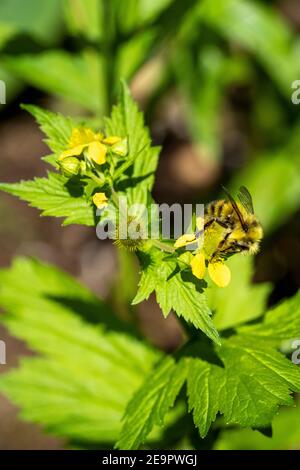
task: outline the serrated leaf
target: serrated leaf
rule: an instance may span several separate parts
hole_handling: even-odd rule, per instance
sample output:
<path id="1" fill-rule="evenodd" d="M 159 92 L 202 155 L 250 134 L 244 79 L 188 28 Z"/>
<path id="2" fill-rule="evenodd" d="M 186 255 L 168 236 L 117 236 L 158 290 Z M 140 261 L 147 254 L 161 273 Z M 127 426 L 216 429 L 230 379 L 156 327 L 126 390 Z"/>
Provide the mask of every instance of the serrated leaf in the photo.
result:
<path id="1" fill-rule="evenodd" d="M 277 306 L 267 312 L 262 322 L 255 325 L 247 326 L 238 328 L 239 333 L 275 343 L 275 344 L 279 345 L 282 341 L 299 337 L 300 327 L 300 290 L 296 295 L 289 299 L 284 300 Z"/>
<path id="2" fill-rule="evenodd" d="M 162 276 L 161 271 L 163 264 L 164 253 L 160 251 L 155 249 L 150 250 L 137 252 L 138 256 L 141 266 L 141 277 L 139 281 L 138 287 L 138 291 L 132 302 L 133 306 L 143 301 L 148 299 L 151 293 L 155 291 L 156 286 Z"/>
<path id="3" fill-rule="evenodd" d="M 25 341 L 35 351 L 41 354 L 42 358 L 32 358 L 23 360 L 19 368 L 1 376 L 0 389 L 21 408 L 21 415 L 24 419 L 41 424 L 54 434 L 83 442 L 94 442 L 111 443 L 116 440 L 121 424 L 121 417 L 128 401 L 132 394 L 142 382 L 159 356 L 153 350 L 130 335 L 116 332 L 112 318 L 113 314 L 106 305 L 69 276 L 52 267 L 33 260 L 20 259 L 15 262 L 12 268 L 0 271 L 0 304 L 8 313 L 1 316 L 1 320 L 12 334 Z M 102 322 L 96 326 L 83 321 L 82 316 L 89 317 Z"/>
<path id="4" fill-rule="evenodd" d="M 223 389 L 225 381 L 225 377 L 222 369 L 217 366 L 201 360 L 191 358 L 193 359 L 189 359 L 189 368 L 187 380 L 187 392 L 189 404 L 189 411 L 193 411 L 193 417 L 195 425 L 198 427 L 201 437 L 205 437 L 211 425 L 211 423 L 215 421 L 216 416 L 219 411 L 220 399 Z"/>
<path id="5" fill-rule="evenodd" d="M 267 345 L 265 341 L 239 335 L 222 342 L 222 346 L 218 353 L 225 366 L 226 376 L 226 384 L 223 390 L 221 410 L 227 423 L 236 423 L 242 426 L 263 427 L 269 424 L 277 411 L 279 405 L 292 405 L 291 391 L 300 391 L 300 370 L 273 347 Z"/>
<path id="6" fill-rule="evenodd" d="M 158 365 L 132 399 L 125 413 L 125 420 L 118 446 L 122 448 L 135 449 L 145 441 L 154 424 L 162 424 L 162 418 L 168 410 L 168 399 L 174 403 L 175 395 L 173 381 L 177 381 L 178 373 L 180 380 L 177 395 L 186 380 L 188 397 L 189 409 L 193 414 L 195 425 L 199 428 L 200 436 L 204 438 L 218 413 L 224 414 L 225 424 L 238 424 L 243 427 L 264 428 L 270 425 L 280 405 L 293 405 L 293 399 L 291 393 L 300 391 L 300 370 L 273 347 L 260 340 L 254 339 L 245 335 L 236 335 L 222 341 L 222 345 L 216 349 L 217 354 L 223 363 L 224 368 L 197 357 L 196 350 L 192 356 L 185 352 L 178 362 L 170 358 L 164 360 L 161 365 Z"/>
<path id="7" fill-rule="evenodd" d="M 300 435 L 300 408 L 298 403 L 296 408 L 281 409 L 278 416 L 275 416 L 272 425 L 273 434 L 271 438 L 265 436 L 258 431 L 247 429 L 222 430 L 217 440 L 214 444 L 214 450 L 290 450 L 297 449 L 299 445 Z"/>
<path id="8" fill-rule="evenodd" d="M 211 283 L 206 292 L 208 299 L 208 305 L 215 314 L 213 318 L 214 323 L 219 330 L 223 330 L 227 328 L 231 328 L 259 317 L 264 313 L 268 294 L 270 293 L 271 285 L 267 283 L 261 284 L 251 284 L 253 273 L 253 259 L 249 256 L 234 256 L 226 262 L 232 273 L 230 283 L 226 288 L 221 289 Z"/>
<path id="9" fill-rule="evenodd" d="M 172 357 L 165 357 L 155 369 L 146 379 L 144 383 L 129 403 L 124 416 L 124 422 L 117 447 L 121 449 L 137 449 L 146 439 L 154 425 L 163 425 L 164 419 L 167 412 L 174 404 L 176 398 L 179 393 L 186 378 L 187 367 L 183 360 L 177 365 Z"/>
<path id="10" fill-rule="evenodd" d="M 23 200 L 27 201 L 30 205 L 41 210 L 43 216 L 65 217 L 63 225 L 78 224 L 93 226 L 95 225 L 95 215 L 94 208 L 91 203 L 84 198 L 82 188 L 76 186 L 73 191 L 67 179 L 59 174 L 49 172 L 47 178 L 36 178 L 32 180 L 12 184 L 6 183 L 0 183 L 0 190 L 16 196 Z"/>
<path id="11" fill-rule="evenodd" d="M 182 316 L 187 321 L 192 323 L 195 327 L 200 329 L 210 338 L 217 343 L 221 342 L 217 331 L 211 318 L 211 312 L 207 304 L 207 300 L 201 284 L 193 278 L 191 273 L 172 272 L 165 280 L 160 282 L 156 289 L 156 297 L 165 317 L 169 314 L 172 309 L 176 312 L 178 316 Z"/>
<path id="12" fill-rule="evenodd" d="M 143 114 L 138 109 L 137 105 L 132 98 L 126 84 L 122 82 L 118 105 L 114 107 L 110 118 L 105 120 L 105 131 L 107 135 L 117 135 L 123 137 L 127 137 L 129 152 L 127 156 L 127 160 L 134 159 L 133 163 L 128 169 L 121 180 L 118 188 L 126 192 L 128 199 L 128 204 L 147 204 L 148 198 L 148 194 L 151 190 L 154 182 L 154 173 L 156 169 L 158 160 L 159 147 L 151 147 L 151 141 L 148 130 L 144 124 Z"/>
<path id="13" fill-rule="evenodd" d="M 188 385 L 189 409 L 193 411 L 194 422 L 199 429 L 201 437 L 205 437 L 210 427 L 211 423 L 215 420 L 217 413 L 223 413 L 225 424 L 238 424 L 243 427 L 264 428 L 270 424 L 280 405 L 293 405 L 293 400 L 290 393 L 300 390 L 300 370 L 273 347 L 267 344 L 262 340 L 241 335 L 236 335 L 226 339 L 222 339 L 222 345 L 216 352 L 223 363 L 224 368 L 196 358 L 189 359 L 190 363 L 187 381 Z"/>
<path id="14" fill-rule="evenodd" d="M 165 317 L 170 313 L 172 309 L 180 316 L 201 330 L 210 338 L 218 344 L 220 341 L 219 336 L 211 318 L 211 312 L 208 306 L 202 283 L 197 280 L 188 272 L 179 270 L 175 260 L 164 259 L 166 254 L 155 248 L 140 255 L 143 269 L 139 285 L 139 289 L 133 303 L 136 304 L 148 298 L 152 291 L 155 290 L 157 300 Z"/>
<path id="15" fill-rule="evenodd" d="M 45 142 L 52 151 L 57 154 L 65 150 L 67 146 L 73 127 L 75 127 L 75 122 L 70 118 L 65 116 L 60 113 L 55 113 L 48 110 L 39 107 L 34 105 L 22 105 L 23 110 L 24 109 L 33 115 L 38 123 L 42 131 L 46 136 Z"/>

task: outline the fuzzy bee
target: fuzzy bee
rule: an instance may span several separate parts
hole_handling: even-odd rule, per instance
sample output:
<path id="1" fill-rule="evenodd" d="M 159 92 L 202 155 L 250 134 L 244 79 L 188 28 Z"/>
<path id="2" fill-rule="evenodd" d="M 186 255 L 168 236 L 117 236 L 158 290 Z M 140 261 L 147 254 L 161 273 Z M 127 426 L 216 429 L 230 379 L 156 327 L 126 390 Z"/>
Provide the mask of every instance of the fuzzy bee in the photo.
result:
<path id="1" fill-rule="evenodd" d="M 236 201 L 225 188 L 223 188 L 229 200 L 218 200 L 210 203 L 205 209 L 204 226 L 204 238 L 213 228 L 214 224 L 220 227 L 221 236 L 217 246 L 211 254 L 210 261 L 213 262 L 226 258 L 232 254 L 241 252 L 245 254 L 254 254 L 258 252 L 260 242 L 263 236 L 263 231 L 259 221 L 254 212 L 252 198 L 246 187 L 242 186 L 239 190 L 238 197 L 238 201 Z"/>

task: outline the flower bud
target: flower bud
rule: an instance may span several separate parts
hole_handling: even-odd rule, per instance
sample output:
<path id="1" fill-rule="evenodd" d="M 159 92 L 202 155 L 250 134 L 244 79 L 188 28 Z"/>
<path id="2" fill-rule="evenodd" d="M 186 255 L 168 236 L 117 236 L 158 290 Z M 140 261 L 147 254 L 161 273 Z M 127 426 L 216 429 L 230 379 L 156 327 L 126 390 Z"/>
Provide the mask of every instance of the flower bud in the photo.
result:
<path id="1" fill-rule="evenodd" d="M 82 168 L 81 163 L 79 159 L 75 157 L 67 157 L 60 161 L 59 160 L 59 165 L 62 173 L 65 177 L 70 178 L 75 176 L 79 176 L 81 174 Z"/>
<path id="2" fill-rule="evenodd" d="M 128 152 L 128 145 L 127 138 L 125 138 L 119 141 L 114 144 L 113 144 L 111 148 L 112 152 L 122 157 L 126 156 Z"/>

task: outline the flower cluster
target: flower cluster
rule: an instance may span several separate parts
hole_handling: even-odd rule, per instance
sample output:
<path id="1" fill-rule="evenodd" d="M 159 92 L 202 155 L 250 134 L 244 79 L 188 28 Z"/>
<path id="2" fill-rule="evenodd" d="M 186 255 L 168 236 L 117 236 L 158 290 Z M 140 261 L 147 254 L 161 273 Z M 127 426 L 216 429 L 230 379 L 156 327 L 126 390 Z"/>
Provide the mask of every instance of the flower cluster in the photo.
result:
<path id="1" fill-rule="evenodd" d="M 91 177 L 93 179 L 97 178 L 100 187 L 105 185 L 105 175 L 102 168 L 107 162 L 112 164 L 112 157 L 115 155 L 121 157 L 126 157 L 128 150 L 127 139 L 116 136 L 106 136 L 100 132 L 96 133 L 89 128 L 80 127 L 82 128 L 73 128 L 67 147 L 61 154 L 58 159 L 59 166 L 63 174 L 68 178 L 83 176 Z M 92 199 L 97 208 L 102 208 L 107 204 L 108 198 L 104 192 L 97 192 L 93 195 Z M 108 172 L 111 173 L 111 167 Z"/>

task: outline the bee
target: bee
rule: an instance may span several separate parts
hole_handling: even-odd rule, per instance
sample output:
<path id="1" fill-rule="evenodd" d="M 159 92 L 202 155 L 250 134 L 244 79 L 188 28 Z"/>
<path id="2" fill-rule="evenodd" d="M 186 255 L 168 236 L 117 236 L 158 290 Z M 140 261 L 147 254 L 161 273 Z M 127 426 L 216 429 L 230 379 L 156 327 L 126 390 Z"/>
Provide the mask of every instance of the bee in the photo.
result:
<path id="1" fill-rule="evenodd" d="M 236 253 L 252 254 L 256 254 L 259 249 L 260 242 L 263 236 L 263 229 L 258 219 L 254 213 L 252 198 L 247 188 L 241 185 L 238 194 L 238 201 L 235 200 L 225 188 L 223 188 L 229 200 L 219 200 L 212 202 L 205 208 L 204 223 L 204 234 L 213 229 L 213 224 L 216 224 L 223 229 L 221 231 L 221 237 L 217 245 L 210 254 L 210 261 L 212 262 L 224 259 Z"/>

